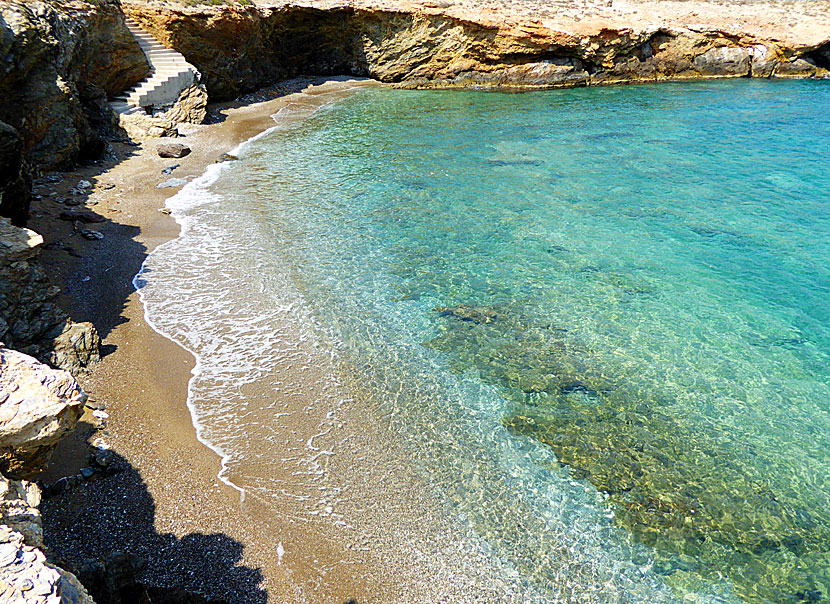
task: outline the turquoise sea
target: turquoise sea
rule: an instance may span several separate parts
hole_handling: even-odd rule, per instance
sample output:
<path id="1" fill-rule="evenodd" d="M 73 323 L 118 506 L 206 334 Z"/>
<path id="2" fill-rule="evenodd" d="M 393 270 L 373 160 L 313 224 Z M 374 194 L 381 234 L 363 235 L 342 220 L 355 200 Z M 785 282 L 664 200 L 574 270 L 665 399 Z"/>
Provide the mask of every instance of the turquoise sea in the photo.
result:
<path id="1" fill-rule="evenodd" d="M 202 438 L 223 455 L 230 480 L 265 499 L 276 486 L 232 478 L 234 464 L 269 446 L 239 432 L 247 417 L 263 414 L 281 395 L 249 397 L 228 407 L 223 392 L 266 377 L 285 337 L 319 338 L 332 348 L 333 378 L 350 385 L 411 453 L 413 471 L 427 477 L 446 504 L 448 520 L 465 525 L 492 557 L 516 575 L 523 602 L 730 602 L 790 604 L 830 601 L 830 81 L 731 81 L 521 93 L 364 89 L 289 126 L 278 127 L 240 149 L 238 160 L 214 169 L 171 202 L 184 235 L 153 252 L 136 282 L 155 328 L 184 344 L 200 358 L 189 401 Z M 305 330 L 289 335 L 276 328 L 275 309 L 290 313 Z"/>

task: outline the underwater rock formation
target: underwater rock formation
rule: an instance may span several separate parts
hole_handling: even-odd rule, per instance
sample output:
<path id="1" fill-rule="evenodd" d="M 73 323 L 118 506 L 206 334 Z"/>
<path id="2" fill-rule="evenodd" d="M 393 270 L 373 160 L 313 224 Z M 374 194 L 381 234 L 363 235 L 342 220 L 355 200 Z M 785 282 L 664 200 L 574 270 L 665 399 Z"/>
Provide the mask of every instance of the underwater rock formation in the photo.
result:
<path id="1" fill-rule="evenodd" d="M 713 425 L 703 425 L 675 416 L 665 393 L 628 384 L 624 376 L 607 375 L 599 358 L 577 342 L 573 333 L 525 315 L 520 309 L 462 305 L 436 308 L 438 335 L 424 345 L 446 353 L 452 369 L 461 373 L 475 368 L 483 380 L 501 387 L 503 396 L 514 403 L 514 409 L 502 422 L 514 434 L 530 437 L 550 447 L 575 478 L 585 479 L 607 495 L 617 523 L 660 554 L 655 569 L 677 581 L 686 581 L 691 572 L 716 583 L 723 574 L 732 581 L 734 589 L 749 602 L 800 602 L 798 594 L 822 594 L 823 574 L 830 565 L 830 512 L 790 489 L 768 483 L 749 444 L 739 443 Z"/>

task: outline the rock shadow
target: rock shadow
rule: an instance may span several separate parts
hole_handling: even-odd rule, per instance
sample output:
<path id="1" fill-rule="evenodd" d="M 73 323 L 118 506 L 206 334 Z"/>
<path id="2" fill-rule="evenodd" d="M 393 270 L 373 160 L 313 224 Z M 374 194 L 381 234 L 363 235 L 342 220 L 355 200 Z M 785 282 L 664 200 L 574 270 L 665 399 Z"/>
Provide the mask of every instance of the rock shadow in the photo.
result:
<path id="1" fill-rule="evenodd" d="M 261 570 L 242 565 L 243 544 L 222 533 L 191 533 L 179 538 L 172 534 L 157 532 L 154 525 L 156 505 L 139 472 L 122 456 L 109 449 L 104 455 L 101 450 L 93 449 L 93 456 L 104 463 L 89 463 L 96 473 L 85 479 L 79 474 L 45 486 L 42 506 L 44 538 L 48 558 L 79 576 L 97 604 L 129 604 L 148 601 L 195 604 L 219 604 L 225 602 L 244 604 L 266 604 L 267 594 L 260 586 L 264 578 Z"/>
<path id="2" fill-rule="evenodd" d="M 44 236 L 44 240 L 39 259 L 50 275 L 53 284 L 61 290 L 59 305 L 75 322 L 91 321 L 103 340 L 118 325 L 127 321 L 123 316 L 127 298 L 133 293 L 132 280 L 147 255 L 147 248 L 136 239 L 141 231 L 140 227 L 123 222 L 119 199 L 113 192 L 121 194 L 119 182 L 100 177 L 114 166 L 137 154 L 135 146 L 114 139 L 103 159 L 78 166 L 76 171 L 50 174 L 34 179 L 32 212 L 27 226 Z"/>

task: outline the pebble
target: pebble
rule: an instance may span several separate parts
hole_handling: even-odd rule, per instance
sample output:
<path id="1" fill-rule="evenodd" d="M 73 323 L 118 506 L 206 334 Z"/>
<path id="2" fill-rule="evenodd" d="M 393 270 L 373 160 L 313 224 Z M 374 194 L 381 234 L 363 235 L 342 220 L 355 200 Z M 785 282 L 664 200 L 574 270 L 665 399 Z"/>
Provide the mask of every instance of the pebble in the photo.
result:
<path id="1" fill-rule="evenodd" d="M 62 204 L 69 206 L 77 206 L 81 205 L 82 201 L 77 199 L 68 198 L 63 200 Z"/>
<path id="2" fill-rule="evenodd" d="M 76 186 L 76 188 L 81 190 L 88 189 L 92 187 L 92 183 L 86 180 L 80 180 Z"/>
<path id="3" fill-rule="evenodd" d="M 162 207 L 164 208 L 159 208 L 158 211 L 163 214 L 167 215 L 171 214 L 172 210 L 170 208 Z"/>
<path id="4" fill-rule="evenodd" d="M 161 170 L 162 174 L 168 175 L 172 173 L 176 168 L 180 167 L 180 164 L 173 164 L 169 166 L 168 166 Z"/>
<path id="5" fill-rule="evenodd" d="M 94 473 L 94 469 L 89 467 L 84 467 L 80 469 L 80 473 L 83 478 L 88 479 L 92 477 Z"/>
<path id="6" fill-rule="evenodd" d="M 109 414 L 101 409 L 97 409 L 92 412 L 93 416 L 99 419 L 107 419 L 109 418 Z"/>

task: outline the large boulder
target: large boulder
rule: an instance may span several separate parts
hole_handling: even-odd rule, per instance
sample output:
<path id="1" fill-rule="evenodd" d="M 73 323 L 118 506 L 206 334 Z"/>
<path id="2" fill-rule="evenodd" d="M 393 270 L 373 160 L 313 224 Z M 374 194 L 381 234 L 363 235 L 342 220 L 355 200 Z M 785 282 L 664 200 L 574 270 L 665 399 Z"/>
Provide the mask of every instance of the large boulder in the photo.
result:
<path id="1" fill-rule="evenodd" d="M 43 239 L 33 231 L 11 225 L 8 218 L 0 218 L 0 340 L 9 346 L 33 356 L 56 367 L 76 373 L 99 358 L 100 339 L 94 327 L 89 323 L 74 323 L 56 306 L 55 301 L 59 290 L 51 285 L 36 259 Z"/>
<path id="2" fill-rule="evenodd" d="M 13 478 L 33 478 L 42 470 L 61 438 L 74 428 L 83 411 L 87 396 L 69 372 L 53 369 L 22 353 L 5 348 L 0 348 L 0 472 Z"/>

